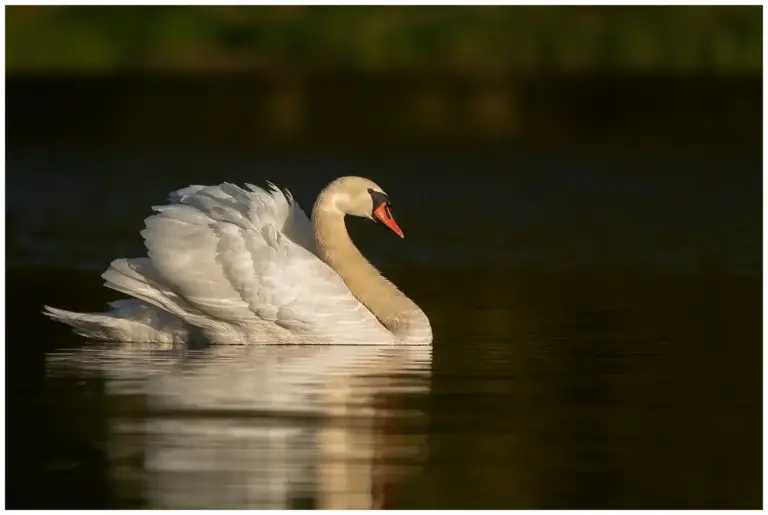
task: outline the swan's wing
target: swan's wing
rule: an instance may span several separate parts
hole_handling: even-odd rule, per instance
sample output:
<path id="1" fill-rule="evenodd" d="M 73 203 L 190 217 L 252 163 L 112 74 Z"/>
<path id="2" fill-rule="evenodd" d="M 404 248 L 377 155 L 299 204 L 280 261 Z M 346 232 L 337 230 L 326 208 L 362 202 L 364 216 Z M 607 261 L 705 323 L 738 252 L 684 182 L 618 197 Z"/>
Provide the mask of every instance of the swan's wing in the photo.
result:
<path id="1" fill-rule="evenodd" d="M 209 199 L 216 199 L 240 213 L 250 215 L 252 211 L 252 200 L 257 199 L 257 208 L 262 208 L 258 213 L 259 217 L 266 223 L 271 221 L 276 228 L 294 242 L 299 245 L 316 254 L 316 248 L 313 230 L 309 219 L 288 190 L 281 191 L 274 184 L 267 182 L 270 187 L 269 191 L 250 184 L 246 184 L 250 191 L 246 191 L 232 184 L 226 183 L 216 186 L 191 185 L 171 193 L 168 199 L 171 204 L 187 204 L 202 209 L 213 208 L 220 212 L 221 206 L 213 206 Z"/>
<path id="2" fill-rule="evenodd" d="M 309 220 L 289 194 L 271 186 L 270 192 L 248 184 L 249 191 L 226 183 L 216 186 L 186 188 L 174 193 L 171 204 L 154 208 L 158 213 L 148 218 L 142 234 L 154 269 L 168 289 L 183 300 L 188 309 L 224 324 L 242 328 L 246 333 L 249 324 L 267 321 L 292 331 L 318 332 L 332 324 L 379 325 L 374 317 L 351 293 L 338 275 L 314 254 L 314 238 Z"/>

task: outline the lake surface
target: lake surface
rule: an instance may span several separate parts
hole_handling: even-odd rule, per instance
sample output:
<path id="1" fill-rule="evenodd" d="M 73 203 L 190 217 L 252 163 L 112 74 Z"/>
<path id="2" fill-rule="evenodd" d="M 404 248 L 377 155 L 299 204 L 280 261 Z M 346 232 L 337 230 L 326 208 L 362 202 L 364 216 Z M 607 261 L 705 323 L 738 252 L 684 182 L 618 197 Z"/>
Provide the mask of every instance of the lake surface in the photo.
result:
<path id="1" fill-rule="evenodd" d="M 7 158 L 6 490 L 9 508 L 760 508 L 762 503 L 761 164 L 759 157 L 690 155 L 573 154 L 305 155 L 264 157 L 232 152 L 164 152 L 28 147 L 9 151 Z M 120 295 L 102 288 L 99 275 L 113 258 L 142 255 L 142 220 L 175 189 L 193 183 L 272 181 L 291 190 L 308 213 L 317 192 L 331 179 L 346 174 L 368 175 L 389 192 L 406 239 L 401 240 L 364 221 L 350 220 L 350 233 L 373 263 L 422 306 L 433 322 L 433 348 L 222 347 L 195 349 L 99 344 L 83 340 L 39 314 L 43 304 L 95 312 Z"/>

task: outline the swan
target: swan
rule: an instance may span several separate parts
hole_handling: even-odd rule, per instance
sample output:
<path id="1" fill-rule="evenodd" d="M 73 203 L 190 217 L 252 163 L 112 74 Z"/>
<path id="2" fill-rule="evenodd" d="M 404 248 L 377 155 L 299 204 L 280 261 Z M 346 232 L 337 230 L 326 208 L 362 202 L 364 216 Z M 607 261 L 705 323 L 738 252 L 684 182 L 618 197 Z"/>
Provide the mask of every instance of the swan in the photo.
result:
<path id="1" fill-rule="evenodd" d="M 145 219 L 143 235 L 147 257 L 114 260 L 102 275 L 106 286 L 133 297 L 110 302 L 110 311 L 102 313 L 80 313 L 44 306 L 44 314 L 71 327 L 81 336 L 105 341 L 171 343 L 204 342 L 214 344 L 392 344 L 431 345 L 432 331 L 428 318 L 418 306 L 372 266 L 352 242 L 345 225 L 345 215 L 359 216 L 381 223 L 402 238 L 404 234 L 392 216 L 390 198 L 376 183 L 363 177 L 349 176 L 335 179 L 320 192 L 314 204 L 310 221 L 289 192 L 269 183 L 267 190 L 247 183 L 244 189 L 229 182 L 211 186 L 194 185 L 170 193 L 167 205 L 153 207 L 154 214 Z"/>

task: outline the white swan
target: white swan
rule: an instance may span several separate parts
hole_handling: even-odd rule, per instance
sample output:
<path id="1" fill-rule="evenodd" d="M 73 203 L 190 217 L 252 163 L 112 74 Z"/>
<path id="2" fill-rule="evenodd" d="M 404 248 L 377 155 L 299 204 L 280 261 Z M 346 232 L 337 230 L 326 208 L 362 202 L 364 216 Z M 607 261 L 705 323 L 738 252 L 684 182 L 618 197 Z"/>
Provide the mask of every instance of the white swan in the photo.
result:
<path id="1" fill-rule="evenodd" d="M 201 339 L 214 344 L 288 343 L 303 344 L 380 344 L 385 343 L 430 344 L 433 338 L 429 320 L 421 309 L 384 277 L 362 256 L 349 237 L 343 218 L 348 214 L 382 222 L 402 238 L 403 234 L 391 215 L 389 198 L 378 185 L 365 178 L 349 176 L 334 180 L 320 193 L 314 205 L 311 223 L 289 192 L 270 185 L 268 190 L 247 184 L 248 191 L 228 183 L 212 186 L 191 186 L 170 194 L 169 205 L 153 208 L 158 213 L 146 218 L 143 233 L 148 257 L 114 260 L 103 276 L 106 286 L 135 297 L 112 302 L 108 313 L 77 313 L 45 306 L 45 315 L 73 327 L 75 332 L 87 337 L 111 341 L 178 343 Z"/>

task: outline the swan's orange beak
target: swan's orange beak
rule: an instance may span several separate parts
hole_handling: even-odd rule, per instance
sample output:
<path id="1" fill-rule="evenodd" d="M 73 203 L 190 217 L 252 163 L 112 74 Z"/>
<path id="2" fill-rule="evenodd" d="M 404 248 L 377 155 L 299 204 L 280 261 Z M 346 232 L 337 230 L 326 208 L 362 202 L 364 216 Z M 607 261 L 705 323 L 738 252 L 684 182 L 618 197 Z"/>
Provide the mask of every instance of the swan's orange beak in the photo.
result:
<path id="1" fill-rule="evenodd" d="M 404 238 L 404 234 L 397 224 L 392 216 L 388 206 L 386 203 L 382 203 L 380 206 L 373 211 L 374 216 L 394 232 L 402 238 Z"/>

